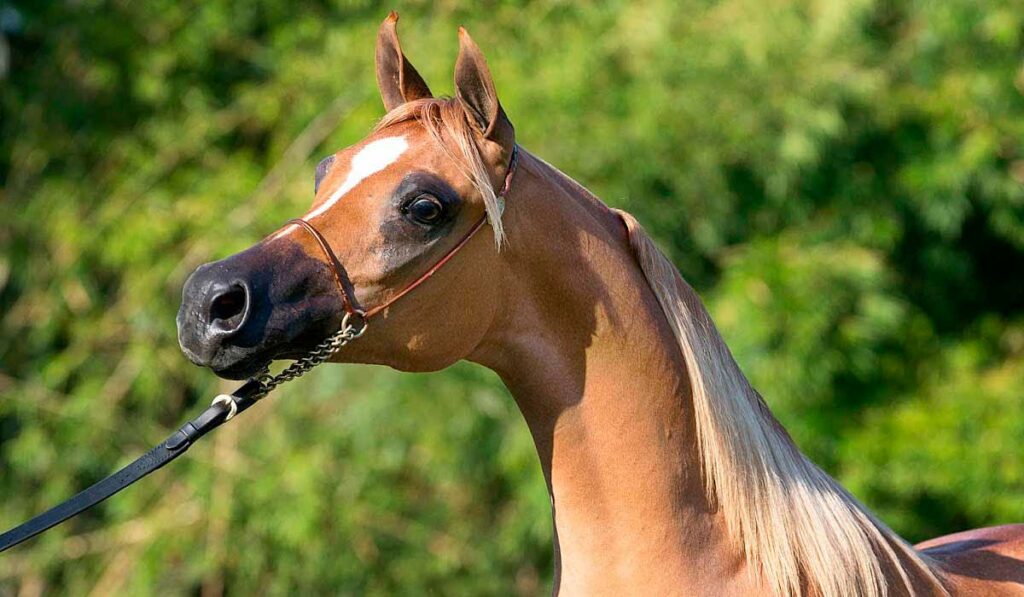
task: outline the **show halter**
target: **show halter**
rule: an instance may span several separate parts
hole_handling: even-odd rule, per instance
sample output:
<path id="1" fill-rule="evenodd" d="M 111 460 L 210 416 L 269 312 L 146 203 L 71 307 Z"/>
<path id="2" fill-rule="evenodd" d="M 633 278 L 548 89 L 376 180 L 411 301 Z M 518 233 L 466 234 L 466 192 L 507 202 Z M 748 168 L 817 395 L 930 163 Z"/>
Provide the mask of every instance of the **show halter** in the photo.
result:
<path id="1" fill-rule="evenodd" d="M 266 368 L 230 394 L 219 394 L 200 415 L 186 423 L 168 438 L 130 464 L 51 509 L 0 535 L 0 553 L 37 535 L 101 502 L 185 453 L 197 440 L 255 404 L 280 384 L 298 377 L 327 360 L 347 344 L 365 334 L 369 319 L 386 309 L 430 278 L 465 246 L 488 221 L 485 213 L 452 248 L 418 278 L 382 303 L 366 311 L 360 309 L 347 288 L 344 269 L 325 237 L 310 223 L 301 219 L 288 220 L 290 224 L 299 225 L 313 237 L 326 257 L 336 279 L 345 312 L 340 329 L 321 342 L 304 357 L 297 360 L 276 375 L 271 375 Z M 518 161 L 518 147 L 514 144 L 502 189 L 496 196 L 502 205 L 510 189 Z"/>

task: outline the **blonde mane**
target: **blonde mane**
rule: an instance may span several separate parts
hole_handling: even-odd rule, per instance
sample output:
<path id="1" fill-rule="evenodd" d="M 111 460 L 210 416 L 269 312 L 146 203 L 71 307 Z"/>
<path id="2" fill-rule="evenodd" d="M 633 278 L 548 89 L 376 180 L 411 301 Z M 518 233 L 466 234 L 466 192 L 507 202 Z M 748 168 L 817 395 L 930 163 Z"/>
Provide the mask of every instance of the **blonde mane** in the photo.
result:
<path id="1" fill-rule="evenodd" d="M 688 368 L 703 477 L 708 499 L 722 511 L 730 534 L 742 544 L 752 572 L 778 596 L 803 595 L 880 597 L 894 591 L 915 594 L 915 586 L 908 572 L 939 594 L 947 594 L 930 561 L 883 524 L 833 479 L 807 459 L 794 445 L 742 373 L 697 295 L 630 213 L 615 210 L 626 224 L 633 252 L 672 329 Z M 407 102 L 383 117 L 376 130 L 417 119 L 482 194 L 498 247 L 504 240 L 500 208 L 488 170 L 478 150 L 472 125 L 456 99 L 428 99 Z M 887 571 L 900 577 L 900 588 L 887 586 Z"/>
<path id="2" fill-rule="evenodd" d="M 688 368 L 703 475 L 708 498 L 723 512 L 730 533 L 741 540 L 754 573 L 778 595 L 866 596 L 874 597 L 897 592 L 915 593 L 909 570 L 941 594 L 948 594 L 939 581 L 931 563 L 875 517 L 849 493 L 799 451 L 745 378 L 696 294 L 630 213 L 615 210 L 625 222 L 633 251 L 672 328 Z M 902 587 L 887 587 L 886 572 L 899 574 Z"/>

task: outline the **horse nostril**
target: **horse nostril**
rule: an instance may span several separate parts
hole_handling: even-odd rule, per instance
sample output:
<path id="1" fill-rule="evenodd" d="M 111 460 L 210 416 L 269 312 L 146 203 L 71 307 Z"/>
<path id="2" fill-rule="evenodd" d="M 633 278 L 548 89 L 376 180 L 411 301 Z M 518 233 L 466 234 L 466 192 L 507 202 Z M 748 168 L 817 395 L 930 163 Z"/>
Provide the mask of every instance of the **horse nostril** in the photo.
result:
<path id="1" fill-rule="evenodd" d="M 249 299 L 247 289 L 242 285 L 237 283 L 230 286 L 223 292 L 214 296 L 211 301 L 209 311 L 210 323 L 215 329 L 225 332 L 234 332 L 239 330 L 245 322 Z"/>

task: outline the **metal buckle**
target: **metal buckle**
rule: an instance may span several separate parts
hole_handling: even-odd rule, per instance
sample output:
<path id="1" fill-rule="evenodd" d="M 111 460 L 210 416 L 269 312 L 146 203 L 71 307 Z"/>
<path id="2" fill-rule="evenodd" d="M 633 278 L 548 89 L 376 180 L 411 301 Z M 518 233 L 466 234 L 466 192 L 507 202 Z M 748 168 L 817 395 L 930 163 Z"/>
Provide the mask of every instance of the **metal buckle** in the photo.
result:
<path id="1" fill-rule="evenodd" d="M 225 394 L 220 394 L 213 399 L 211 406 L 220 404 L 225 405 L 228 409 L 228 413 L 223 422 L 226 422 L 232 419 L 238 412 L 238 407 L 233 396 Z"/>

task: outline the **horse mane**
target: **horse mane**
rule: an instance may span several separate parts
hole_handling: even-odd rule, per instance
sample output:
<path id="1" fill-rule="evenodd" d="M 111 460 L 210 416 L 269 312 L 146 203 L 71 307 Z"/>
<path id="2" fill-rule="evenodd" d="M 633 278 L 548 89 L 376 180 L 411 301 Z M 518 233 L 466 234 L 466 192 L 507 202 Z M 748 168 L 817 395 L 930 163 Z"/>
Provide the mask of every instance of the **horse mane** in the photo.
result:
<path id="1" fill-rule="evenodd" d="M 500 249 L 505 240 L 501 216 L 502 206 L 493 186 L 488 169 L 476 143 L 476 130 L 456 98 L 424 98 L 407 102 L 396 107 L 382 118 L 375 127 L 375 132 L 402 122 L 419 121 L 439 146 L 456 164 L 482 195 L 489 222 L 493 230 L 496 245 Z"/>
<path id="2" fill-rule="evenodd" d="M 704 484 L 709 501 L 723 512 L 729 533 L 744 546 L 745 556 L 755 574 L 778 595 L 800 595 L 880 597 L 889 594 L 885 571 L 896 571 L 907 594 L 914 594 L 914 585 L 908 573 L 909 567 L 941 594 L 948 594 L 938 579 L 933 564 L 882 523 L 841 486 L 800 452 L 739 369 L 695 291 L 686 282 L 632 215 L 615 209 L 626 225 L 633 252 L 670 325 L 688 368 Z M 505 242 L 500 207 L 488 170 L 476 144 L 474 128 L 455 98 L 426 98 L 401 104 L 382 118 L 375 130 L 416 119 L 482 194 L 498 248 Z"/>
<path id="3" fill-rule="evenodd" d="M 907 573 L 910 568 L 942 594 L 948 594 L 936 576 L 935 565 L 888 528 L 833 479 L 802 454 L 743 375 L 695 291 L 682 278 L 674 266 L 631 215 L 615 209 L 625 223 L 632 250 L 673 331 L 688 368 L 705 489 L 711 503 L 722 510 L 730 534 L 739 539 L 754 573 L 778 595 L 812 594 L 826 597 L 854 595 L 873 597 L 889 594 L 885 570 L 897 571 L 908 594 L 914 594 L 914 585 Z"/>

